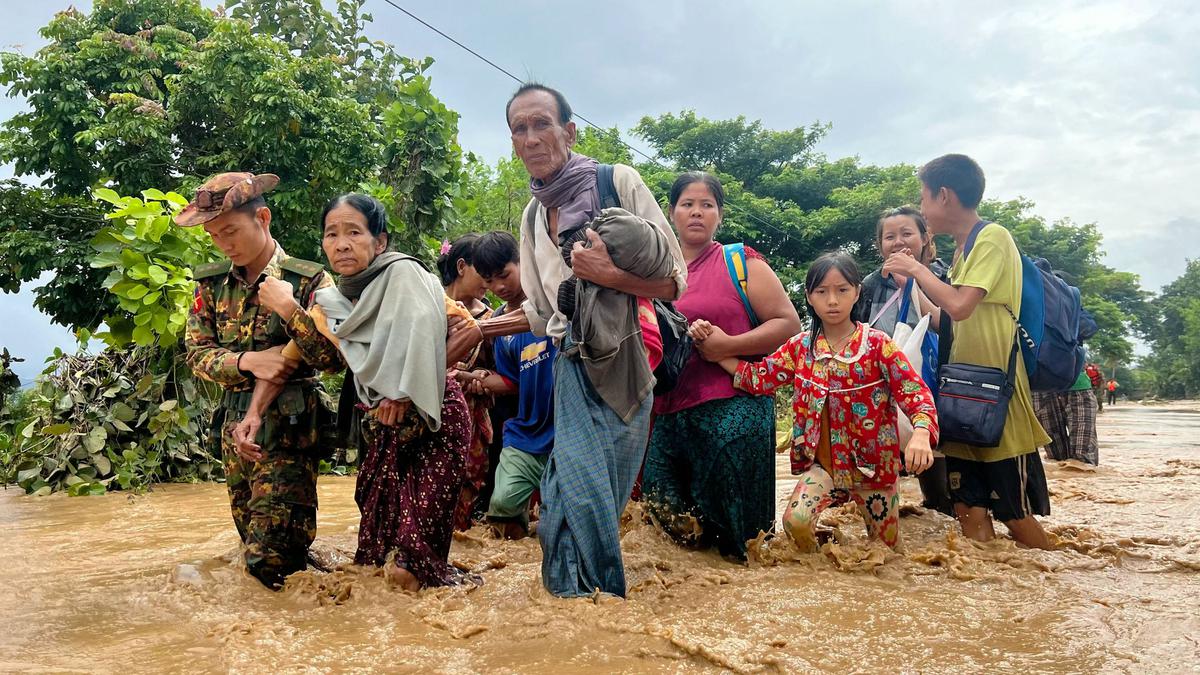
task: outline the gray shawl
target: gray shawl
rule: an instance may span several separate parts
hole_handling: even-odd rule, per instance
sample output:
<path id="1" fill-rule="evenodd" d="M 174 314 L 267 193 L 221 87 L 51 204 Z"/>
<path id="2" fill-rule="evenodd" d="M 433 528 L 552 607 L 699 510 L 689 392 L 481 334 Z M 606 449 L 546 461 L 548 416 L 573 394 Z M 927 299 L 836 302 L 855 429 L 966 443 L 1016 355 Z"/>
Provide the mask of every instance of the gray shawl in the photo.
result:
<path id="1" fill-rule="evenodd" d="M 601 398 L 627 423 L 636 412 L 641 403 L 652 391 L 655 381 L 648 363 L 638 320 L 637 297 L 586 281 L 579 280 L 571 338 L 578 344 L 587 375 Z M 652 224 L 622 208 L 606 209 L 589 225 L 603 240 L 616 267 L 645 279 L 669 278 L 675 265 L 670 246 L 664 235 Z"/>
<path id="2" fill-rule="evenodd" d="M 440 429 L 440 415 L 445 386 L 445 336 L 447 328 L 444 293 L 438 279 L 413 260 L 399 260 L 391 263 L 365 286 L 356 304 L 352 302 L 336 288 L 327 288 L 316 291 L 315 300 L 324 310 L 354 379 L 358 398 L 372 408 L 384 399 L 411 400 L 432 431 Z"/>

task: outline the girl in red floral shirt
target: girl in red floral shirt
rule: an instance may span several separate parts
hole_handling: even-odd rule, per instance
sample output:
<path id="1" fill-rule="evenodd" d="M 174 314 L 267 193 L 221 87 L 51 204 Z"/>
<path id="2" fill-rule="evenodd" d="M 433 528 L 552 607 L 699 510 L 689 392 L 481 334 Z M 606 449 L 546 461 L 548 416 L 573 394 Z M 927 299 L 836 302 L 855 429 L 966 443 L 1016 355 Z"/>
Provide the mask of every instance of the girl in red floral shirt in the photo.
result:
<path id="1" fill-rule="evenodd" d="M 822 255 L 810 267 L 805 282 L 808 313 L 813 321 L 811 329 L 793 337 L 767 358 L 754 364 L 727 358 L 719 364 L 734 376 L 734 385 L 753 394 L 769 394 L 782 384 L 794 386 L 791 463 L 793 473 L 800 476 L 783 518 L 784 529 L 803 550 L 816 549 L 814 525 L 823 509 L 852 500 L 860 507 L 869 535 L 894 548 L 899 543 L 897 475 L 901 466 L 895 403 L 910 417 L 915 431 L 904 453 L 907 468 L 917 474 L 932 465 L 931 445 L 937 442 L 936 408 L 930 391 L 903 353 L 885 333 L 851 320 L 851 311 L 860 294 L 860 274 L 851 256 L 840 252 Z M 706 327 L 698 321 L 691 330 L 702 334 Z"/>

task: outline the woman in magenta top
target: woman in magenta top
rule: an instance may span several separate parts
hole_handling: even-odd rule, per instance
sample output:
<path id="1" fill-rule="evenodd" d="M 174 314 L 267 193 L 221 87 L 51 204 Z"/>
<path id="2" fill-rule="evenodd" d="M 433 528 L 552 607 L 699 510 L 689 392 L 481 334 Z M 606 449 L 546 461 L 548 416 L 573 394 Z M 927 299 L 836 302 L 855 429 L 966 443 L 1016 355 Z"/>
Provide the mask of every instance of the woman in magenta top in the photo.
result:
<path id="1" fill-rule="evenodd" d="M 643 477 L 643 491 L 651 512 L 668 533 L 682 542 L 701 546 L 716 545 L 723 555 L 745 559 L 747 541 L 772 528 L 775 517 L 774 478 L 774 408 L 771 396 L 751 396 L 734 388 L 732 378 L 716 362 L 729 357 L 758 357 L 772 352 L 801 329 L 800 319 L 781 283 L 762 256 L 746 246 L 744 257 L 747 300 L 759 324 L 753 324 L 721 245 L 713 239 L 723 217 L 724 191 L 718 179 L 703 172 L 688 172 L 678 177 L 670 191 L 670 213 L 688 268 L 688 288 L 675 305 L 697 330 L 691 330 L 697 349 L 673 390 L 654 401 L 655 420 Z"/>

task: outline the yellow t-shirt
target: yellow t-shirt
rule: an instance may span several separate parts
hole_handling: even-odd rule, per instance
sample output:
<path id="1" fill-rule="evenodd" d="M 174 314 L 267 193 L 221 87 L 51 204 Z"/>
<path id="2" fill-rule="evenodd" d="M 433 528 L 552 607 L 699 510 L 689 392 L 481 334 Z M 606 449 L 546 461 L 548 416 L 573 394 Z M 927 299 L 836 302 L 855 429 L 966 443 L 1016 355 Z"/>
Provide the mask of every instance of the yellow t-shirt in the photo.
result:
<path id="1" fill-rule="evenodd" d="M 949 361 L 1006 369 L 1016 330 L 1016 322 L 1006 309 L 1006 304 L 1015 316 L 1020 314 L 1022 271 L 1018 250 L 1009 232 L 1001 225 L 989 224 L 982 229 L 967 260 L 957 260 L 949 272 L 953 286 L 968 286 L 982 289 L 987 294 L 967 320 L 953 323 L 953 340 Z M 949 456 L 978 461 L 991 462 L 1026 454 L 1051 441 L 1037 420 L 1033 409 L 1028 378 L 1021 355 L 1017 354 L 1015 374 L 1015 392 L 1010 400 L 1005 428 L 999 446 L 992 448 L 979 448 L 960 443 L 945 442 L 938 449 Z"/>

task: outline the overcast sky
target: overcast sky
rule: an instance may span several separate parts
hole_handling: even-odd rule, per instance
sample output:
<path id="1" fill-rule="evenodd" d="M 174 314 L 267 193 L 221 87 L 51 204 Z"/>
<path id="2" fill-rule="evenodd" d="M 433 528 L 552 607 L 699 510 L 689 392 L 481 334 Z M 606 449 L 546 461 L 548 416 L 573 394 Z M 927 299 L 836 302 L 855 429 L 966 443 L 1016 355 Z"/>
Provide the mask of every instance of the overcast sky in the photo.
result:
<path id="1" fill-rule="evenodd" d="M 703 117 L 761 119 L 768 128 L 791 128 L 820 121 L 834 125 L 819 149 L 831 158 L 856 155 L 869 164 L 919 163 L 946 152 L 964 152 L 977 159 L 987 175 L 989 198 L 1032 198 L 1043 218 L 1095 222 L 1104 234 L 1108 265 L 1140 274 L 1145 288 L 1156 290 L 1182 273 L 1186 259 L 1200 256 L 1200 40 L 1200 11 L 1189 1 L 964 3 L 924 1 L 809 3 L 679 1 L 583 3 L 396 0 L 401 5 L 522 78 L 534 78 L 562 89 L 579 112 L 598 124 L 629 129 L 642 117 L 693 108 Z M 434 57 L 433 90 L 459 114 L 462 147 L 492 160 L 510 151 L 502 110 L 515 83 L 380 0 L 367 0 L 375 19 L 368 35 L 396 44 L 402 54 Z M 70 344 L 69 337 L 31 312 L 28 292 L 0 297 L 0 343 L 38 363 L 55 344 Z M 66 0 L 7 4 L 0 46 L 32 52 L 41 44 L 37 31 Z M 20 109 L 20 101 L 2 99 L 0 120 Z"/>

